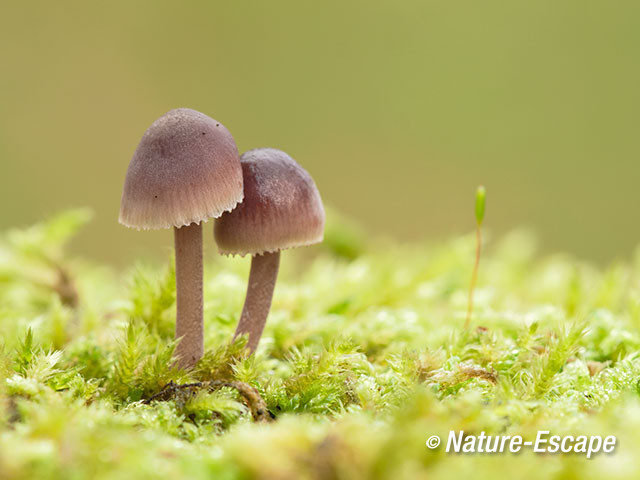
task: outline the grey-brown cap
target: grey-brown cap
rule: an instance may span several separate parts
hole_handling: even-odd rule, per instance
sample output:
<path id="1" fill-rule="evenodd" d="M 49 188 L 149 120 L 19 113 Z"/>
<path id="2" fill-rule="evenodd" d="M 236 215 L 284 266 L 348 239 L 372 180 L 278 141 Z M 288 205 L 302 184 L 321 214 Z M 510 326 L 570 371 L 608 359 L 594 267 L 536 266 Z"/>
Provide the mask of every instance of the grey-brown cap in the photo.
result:
<path id="1" fill-rule="evenodd" d="M 262 148 L 245 152 L 241 157 L 241 161 L 244 179 L 244 201 L 233 211 L 224 213 L 216 222 L 214 228 L 214 235 L 221 254 L 256 255 L 321 242 L 323 238 L 325 214 L 321 198 L 312 177 L 286 153 L 276 149 Z"/>
<path id="2" fill-rule="evenodd" d="M 212 217 L 218 217 L 224 212 L 233 209 L 243 198 L 243 180 L 237 147 L 231 134 L 222 124 L 202 113 L 188 108 L 179 108 L 168 112 L 153 123 L 144 134 L 129 165 L 123 190 L 119 220 L 122 225 L 139 229 L 156 229 L 176 227 L 197 223 Z"/>

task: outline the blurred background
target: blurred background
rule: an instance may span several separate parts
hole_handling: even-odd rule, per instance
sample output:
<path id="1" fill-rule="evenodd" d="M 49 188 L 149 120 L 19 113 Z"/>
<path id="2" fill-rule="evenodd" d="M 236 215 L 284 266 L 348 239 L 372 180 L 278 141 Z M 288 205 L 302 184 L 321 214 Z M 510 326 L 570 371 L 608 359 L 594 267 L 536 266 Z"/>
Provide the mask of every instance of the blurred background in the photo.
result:
<path id="1" fill-rule="evenodd" d="M 173 238 L 169 231 L 135 232 L 116 223 L 126 167 L 144 130 L 161 114 L 179 105 L 199 109 L 227 125 L 242 151 L 262 145 L 285 149 L 314 176 L 325 202 L 373 232 L 401 239 L 430 241 L 473 230 L 474 187 L 483 182 L 488 190 L 486 225 L 496 236 L 517 226 L 529 226 L 537 233 L 545 251 L 564 250 L 598 262 L 625 257 L 640 243 L 640 138 L 638 134 L 640 103 L 640 2 L 588 0 L 495 1 L 361 0 L 205 1 L 47 1 L 3 2 L 0 13 L 0 228 L 29 224 L 66 207 L 90 206 L 96 217 L 75 246 L 77 253 L 122 265 L 136 257 L 164 255 Z"/>

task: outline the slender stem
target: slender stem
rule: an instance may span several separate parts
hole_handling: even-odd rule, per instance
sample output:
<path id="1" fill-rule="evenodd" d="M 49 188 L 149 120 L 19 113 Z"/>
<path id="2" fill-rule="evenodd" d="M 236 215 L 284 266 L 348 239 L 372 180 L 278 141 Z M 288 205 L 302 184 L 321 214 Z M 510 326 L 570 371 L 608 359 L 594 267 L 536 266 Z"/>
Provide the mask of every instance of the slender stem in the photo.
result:
<path id="1" fill-rule="evenodd" d="M 175 351 L 179 366 L 183 368 L 193 366 L 202 356 L 204 351 L 203 332 L 203 273 L 202 250 L 202 229 L 200 224 L 192 224 L 174 229 L 176 277 L 176 300 L 177 308 L 176 331 L 176 338 L 181 338 Z"/>
<path id="2" fill-rule="evenodd" d="M 466 330 L 469 326 L 471 319 L 473 307 L 473 297 L 477 279 L 478 272 L 481 253 L 481 228 L 479 223 L 476 230 L 476 255 L 469 293 L 468 306 L 468 310 L 465 325 Z"/>
<path id="3" fill-rule="evenodd" d="M 240 335 L 249 333 L 247 348 L 251 354 L 256 350 L 265 325 L 271 304 L 279 267 L 280 252 L 276 252 L 253 256 L 245 301 L 239 323 L 235 333 L 234 338 Z"/>

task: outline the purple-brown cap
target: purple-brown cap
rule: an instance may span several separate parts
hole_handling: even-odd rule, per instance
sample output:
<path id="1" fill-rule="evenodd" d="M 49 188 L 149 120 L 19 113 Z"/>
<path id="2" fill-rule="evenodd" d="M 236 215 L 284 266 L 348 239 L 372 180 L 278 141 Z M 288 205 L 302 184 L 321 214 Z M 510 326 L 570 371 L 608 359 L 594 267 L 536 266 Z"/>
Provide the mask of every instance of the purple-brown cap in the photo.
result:
<path id="1" fill-rule="evenodd" d="M 146 131 L 136 150 L 128 168 L 122 197 L 119 222 L 126 226 L 139 229 L 157 229 L 179 227 L 200 222 L 212 217 L 219 217 L 223 212 L 231 210 L 243 199 L 243 180 L 238 151 L 232 135 L 222 124 L 202 113 L 188 108 L 178 108 L 170 111 L 155 121 Z"/>
<path id="2" fill-rule="evenodd" d="M 278 251 L 289 248 L 314 244 L 322 241 L 324 228 L 325 214 L 321 198 L 312 177 L 287 154 L 277 149 L 263 148 L 247 151 L 240 157 L 244 179 L 244 200 L 235 210 L 223 214 L 216 222 L 214 228 L 214 235 L 221 254 L 243 256 L 247 254 L 255 255 Z"/>

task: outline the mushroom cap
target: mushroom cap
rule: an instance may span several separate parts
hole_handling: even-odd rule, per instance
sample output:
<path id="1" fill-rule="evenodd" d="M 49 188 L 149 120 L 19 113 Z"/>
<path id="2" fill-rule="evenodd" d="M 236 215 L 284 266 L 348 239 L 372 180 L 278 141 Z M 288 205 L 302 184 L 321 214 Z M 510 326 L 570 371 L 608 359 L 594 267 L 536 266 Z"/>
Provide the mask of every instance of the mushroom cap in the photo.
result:
<path id="1" fill-rule="evenodd" d="M 125 226 L 140 229 L 157 229 L 178 227 L 200 222 L 212 217 L 219 217 L 223 212 L 233 209 L 243 198 L 243 180 L 237 147 L 231 134 L 222 124 L 202 113 L 188 108 L 178 108 L 168 112 L 156 120 L 145 132 L 128 167 L 122 196 L 119 222 Z"/>
<path id="2" fill-rule="evenodd" d="M 233 211 L 224 213 L 215 223 L 214 235 L 221 254 L 230 255 L 262 254 L 321 242 L 323 237 L 325 214 L 321 198 L 312 177 L 286 153 L 276 149 L 263 148 L 247 151 L 240 157 L 244 179 L 244 201 Z"/>

